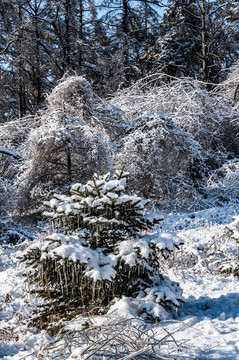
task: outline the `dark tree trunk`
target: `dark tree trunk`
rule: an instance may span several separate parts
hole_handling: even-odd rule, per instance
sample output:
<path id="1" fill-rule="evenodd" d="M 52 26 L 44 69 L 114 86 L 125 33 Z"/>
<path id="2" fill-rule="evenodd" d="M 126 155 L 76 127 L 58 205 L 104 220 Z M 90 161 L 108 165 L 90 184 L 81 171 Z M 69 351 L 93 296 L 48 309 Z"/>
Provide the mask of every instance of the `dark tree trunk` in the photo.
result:
<path id="1" fill-rule="evenodd" d="M 81 42 L 83 39 L 83 10 L 84 12 L 83 5 L 83 1 L 81 0 L 79 0 L 79 38 Z M 83 56 L 82 49 L 82 44 L 80 44 L 78 58 L 78 63 L 80 75 L 82 72 L 82 67 L 83 63 L 82 54 Z"/>
<path id="2" fill-rule="evenodd" d="M 206 40 L 206 15 L 205 4 L 205 0 L 201 0 L 201 33 L 202 51 L 202 65 L 203 79 L 206 83 L 208 80 L 208 71 L 207 58 L 207 54 L 206 47 L 207 49 Z"/>
<path id="3" fill-rule="evenodd" d="M 23 117 L 26 113 L 26 106 L 25 95 L 23 77 L 23 62 L 22 57 L 23 59 L 22 48 L 23 35 L 22 26 L 22 6 L 20 2 L 18 5 L 18 29 L 17 50 L 17 64 L 18 84 L 18 114 L 19 118 Z"/>

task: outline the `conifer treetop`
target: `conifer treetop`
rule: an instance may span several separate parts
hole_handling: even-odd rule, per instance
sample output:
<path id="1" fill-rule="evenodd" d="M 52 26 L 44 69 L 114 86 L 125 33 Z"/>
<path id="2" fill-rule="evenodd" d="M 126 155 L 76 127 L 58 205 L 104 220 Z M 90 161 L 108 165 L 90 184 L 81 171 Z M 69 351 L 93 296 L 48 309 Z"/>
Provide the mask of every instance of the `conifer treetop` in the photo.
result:
<path id="1" fill-rule="evenodd" d="M 49 218 L 57 225 L 57 222 L 62 221 L 68 224 L 65 228 L 66 232 L 73 230 L 81 230 L 85 228 L 89 228 L 99 233 L 103 230 L 109 230 L 115 234 L 119 230 L 125 234 L 132 235 L 151 228 L 157 223 L 162 220 L 162 216 L 150 213 L 146 207 L 149 203 L 149 200 L 144 200 L 140 197 L 135 195 L 129 195 L 125 194 L 126 181 L 130 173 L 118 169 L 111 180 L 110 173 L 100 175 L 96 172 L 91 179 L 84 185 L 77 183 L 72 186 L 70 191 L 71 195 L 67 196 L 55 194 L 50 201 L 45 202 L 47 209 L 43 214 Z"/>

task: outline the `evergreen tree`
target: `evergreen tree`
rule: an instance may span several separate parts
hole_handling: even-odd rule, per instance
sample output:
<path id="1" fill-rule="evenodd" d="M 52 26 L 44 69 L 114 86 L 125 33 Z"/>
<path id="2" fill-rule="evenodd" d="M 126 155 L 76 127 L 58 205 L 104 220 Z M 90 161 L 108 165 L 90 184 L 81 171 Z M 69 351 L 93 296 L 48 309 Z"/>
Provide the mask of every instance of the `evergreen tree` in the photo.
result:
<path id="1" fill-rule="evenodd" d="M 169 7 L 164 13 L 163 19 L 160 25 L 159 32 L 160 33 L 155 46 L 145 54 L 144 58 L 150 71 L 161 69 L 166 73 L 173 76 L 194 76 L 195 73 L 200 67 L 201 62 L 199 53 L 201 49 L 200 36 L 200 20 L 196 1 L 178 0 L 171 0 L 169 3 Z"/>
<path id="2" fill-rule="evenodd" d="M 238 47 L 237 43 L 238 29 L 238 24 L 235 23 L 235 17 L 238 16 L 238 6 L 237 2 L 229 0 L 225 1 L 217 0 L 210 1 L 202 0 L 169 0 L 169 8 L 164 12 L 163 20 L 160 26 L 160 33 L 156 45 L 145 54 L 144 58 L 150 71 L 160 70 L 172 76 L 188 76 L 197 78 L 207 82 L 220 82 L 225 76 L 225 69 L 229 68 L 238 58 Z"/>
<path id="3" fill-rule="evenodd" d="M 44 238 L 28 248 L 25 255 L 24 260 L 29 268 L 28 278 L 35 287 L 34 291 L 47 301 L 35 319 L 38 326 L 46 326 L 50 322 L 62 319 L 69 319 L 78 314 L 98 314 L 105 313 L 114 299 L 125 297 L 138 302 L 137 307 L 139 312 L 156 319 L 166 318 L 166 311 L 174 309 L 182 301 L 181 292 L 177 284 L 170 281 L 160 274 L 160 254 L 166 258 L 174 248 L 179 246 L 183 242 L 177 236 L 169 234 L 160 234 L 147 233 L 163 218 L 150 213 L 146 209 L 147 201 L 138 197 L 124 194 L 126 179 L 129 174 L 122 170 L 115 172 L 114 178 L 110 180 L 110 174 L 94 174 L 93 178 L 84 185 L 77 183 L 72 186 L 70 196 L 55 194 L 51 200 L 45 203 L 47 210 L 44 215 L 51 219 L 52 229 Z"/>

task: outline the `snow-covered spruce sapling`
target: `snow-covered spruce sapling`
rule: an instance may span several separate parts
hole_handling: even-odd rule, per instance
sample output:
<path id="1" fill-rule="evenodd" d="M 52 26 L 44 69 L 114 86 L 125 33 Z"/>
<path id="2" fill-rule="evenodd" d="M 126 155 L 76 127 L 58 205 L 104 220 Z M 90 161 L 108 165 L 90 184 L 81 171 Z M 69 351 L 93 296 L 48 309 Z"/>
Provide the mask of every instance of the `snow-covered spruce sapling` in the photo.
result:
<path id="1" fill-rule="evenodd" d="M 47 209 L 43 214 L 51 220 L 52 229 L 46 236 L 30 246 L 25 253 L 24 260 L 28 267 L 28 278 L 34 286 L 34 292 L 46 300 L 35 319 L 35 324 L 45 328 L 49 323 L 61 319 L 68 320 L 78 314 L 84 315 L 105 313 L 114 300 L 124 297 L 138 301 L 138 313 L 158 319 L 165 318 L 166 310 L 170 311 L 179 305 L 182 300 L 181 293 L 177 283 L 172 282 L 160 273 L 159 255 L 167 256 L 183 242 L 173 234 L 154 234 L 152 230 L 156 224 L 162 221 L 162 217 L 147 210 L 148 201 L 137 196 L 125 194 L 126 180 L 129 174 L 122 170 L 115 172 L 114 177 L 110 179 L 110 173 L 100 175 L 95 173 L 93 178 L 84 185 L 77 183 L 71 187 L 70 196 L 55 194 L 50 201 L 45 202 Z"/>

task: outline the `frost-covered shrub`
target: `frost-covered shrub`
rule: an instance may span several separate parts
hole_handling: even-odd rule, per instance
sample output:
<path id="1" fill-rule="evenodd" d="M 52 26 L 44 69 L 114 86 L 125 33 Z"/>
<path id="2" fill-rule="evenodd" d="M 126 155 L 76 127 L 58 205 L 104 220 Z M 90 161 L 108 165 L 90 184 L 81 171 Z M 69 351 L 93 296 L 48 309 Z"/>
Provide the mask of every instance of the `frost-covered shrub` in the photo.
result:
<path id="1" fill-rule="evenodd" d="M 0 216 L 6 215 L 10 209 L 10 202 L 11 204 L 10 198 L 11 194 L 13 191 L 12 186 L 11 188 L 10 182 L 4 179 L 0 176 Z"/>
<path id="2" fill-rule="evenodd" d="M 16 119 L 4 123 L 0 123 L 0 129 L 1 147 L 3 146 L 9 149 L 13 152 L 19 153 L 18 152 L 20 147 L 26 140 L 30 131 L 31 131 L 39 126 L 39 117 L 29 116 L 24 117 L 26 118 Z"/>
<path id="3" fill-rule="evenodd" d="M 16 223 L 12 217 L 10 216 L 1 216 L 0 219 L 0 244 L 4 243 L 5 244 L 15 244 L 23 242 L 25 240 L 33 240 L 33 234 L 32 236 L 33 229 L 24 228 L 21 224 Z"/>
<path id="4" fill-rule="evenodd" d="M 133 86 L 115 95 L 111 102 L 122 109 L 132 125 L 140 115 L 146 111 L 151 112 L 157 115 L 163 112 L 173 116 L 175 124 L 184 131 L 191 134 L 192 138 L 197 141 L 205 152 L 204 157 L 213 157 L 215 161 L 222 158 L 221 152 L 229 151 L 239 153 L 237 137 L 238 129 L 235 125 L 233 119 L 238 117 L 232 102 L 227 100 L 221 90 L 217 88 L 214 92 L 209 92 L 204 84 L 195 80 L 185 78 L 183 79 L 165 79 L 165 75 L 155 74 L 155 75 L 139 81 Z"/>
<path id="5" fill-rule="evenodd" d="M 9 210 L 10 201 L 9 200 L 10 193 L 9 189 L 10 190 L 6 183 L 6 181 L 0 177 L 0 243 L 4 242 L 6 241 L 8 237 L 7 234 L 7 230 L 9 222 L 9 218 L 6 216 Z"/>
<path id="6" fill-rule="evenodd" d="M 41 347 L 40 356 L 45 359 L 55 359 L 60 358 L 69 360 L 86 358 L 99 360 L 108 359 L 126 359 L 149 360 L 168 359 L 169 351 L 172 359 L 178 359 L 187 353 L 188 358 L 192 358 L 190 351 L 191 346 L 185 346 L 185 341 L 183 344 L 175 339 L 175 333 L 179 333 L 182 329 L 182 322 L 176 323 L 176 329 L 174 328 L 173 332 L 168 329 L 167 324 L 163 326 L 162 323 L 146 323 L 144 319 L 134 318 L 130 319 L 106 316 L 100 317 L 101 322 L 97 324 L 98 317 L 92 317 L 81 319 L 85 324 L 84 328 L 77 320 L 71 322 L 69 330 L 52 342 L 42 342 Z M 35 354 L 39 354 L 39 348 L 36 347 Z M 188 326 L 192 332 L 192 327 Z M 76 330 L 73 328 L 76 324 Z M 186 325 L 184 321 L 183 325 Z"/>
<path id="7" fill-rule="evenodd" d="M 239 159 L 236 158 L 232 160 L 229 160 L 216 170 L 212 171 L 206 183 L 206 187 L 207 191 L 214 199 L 219 205 L 223 205 L 229 202 L 239 202 Z"/>
<path id="8" fill-rule="evenodd" d="M 225 95 L 226 97 L 232 101 L 234 101 L 236 106 L 238 107 L 239 105 L 239 60 L 231 67 L 226 80 L 222 82 L 219 87 L 219 91 Z"/>
<path id="9" fill-rule="evenodd" d="M 14 191 L 9 182 L 4 179 L 0 177 L 0 244 L 4 242 L 12 242 L 16 241 L 20 238 L 19 237 L 16 233 L 16 229 L 15 225 L 13 221 L 9 215 L 10 209 L 11 211 L 12 206 Z"/>
<path id="10" fill-rule="evenodd" d="M 11 184 L 11 182 L 6 180 L 0 177 L 0 244 L 5 243 L 16 243 L 21 240 L 28 239 L 32 239 L 32 235 L 25 229 L 21 225 L 17 223 L 12 215 L 14 209 L 15 197 L 15 190 Z"/>
<path id="11" fill-rule="evenodd" d="M 232 101 L 227 100 L 223 90 L 218 87 L 209 92 L 204 84 L 191 79 L 165 79 L 164 75 L 156 74 L 137 82 L 135 85 L 116 94 L 110 101 L 123 110 L 131 127 L 122 141 L 121 151 L 116 163 L 132 163 L 132 169 L 136 171 L 137 184 L 133 178 L 132 185 L 134 190 L 153 197 L 166 205 L 172 207 L 172 200 L 176 206 L 187 205 L 195 207 L 201 206 L 207 196 L 207 189 L 204 189 L 205 184 L 212 171 L 220 167 L 229 158 L 235 157 L 239 152 L 238 143 L 238 127 L 235 120 L 238 116 Z"/>
<path id="12" fill-rule="evenodd" d="M 4 127 L 0 125 L 0 135 L 4 140 L 3 146 L 8 145 L 22 154 L 24 158 L 16 181 L 18 201 L 16 210 L 23 215 L 38 213 L 42 199 L 57 191 L 66 191 L 72 181 L 85 182 L 104 162 L 107 169 L 112 170 L 111 161 L 117 167 L 124 163 L 131 168 L 133 175 L 130 188 L 141 195 L 155 199 L 164 206 L 200 206 L 207 195 L 204 185 L 211 171 L 221 166 L 230 157 L 239 152 L 235 116 L 235 106 L 226 97 L 226 92 L 219 89 L 209 93 L 201 83 L 187 79 L 167 81 L 162 77 L 154 75 L 117 94 L 109 101 L 103 100 L 93 92 L 90 84 L 82 77 L 76 76 L 63 79 L 48 97 L 46 110 L 29 119 L 22 119 L 23 125 L 18 122 L 12 123 L 7 127 L 14 136 L 5 135 Z M 111 155 L 117 150 L 116 156 Z"/>
<path id="13" fill-rule="evenodd" d="M 220 269 L 223 273 L 228 274 L 232 274 L 238 277 L 239 277 L 239 254 L 238 250 L 239 246 L 239 216 L 235 216 L 233 222 L 225 226 L 225 234 L 230 240 L 235 242 L 236 246 L 236 253 L 231 254 L 231 258 L 229 258 L 221 265 Z"/>
<path id="14" fill-rule="evenodd" d="M 87 124 L 83 119 L 70 115 L 59 109 L 45 115 L 42 119 L 42 125 L 30 132 L 27 141 L 24 145 L 22 151 L 25 158 L 20 169 L 20 173 L 17 180 L 18 192 L 18 203 L 19 209 L 22 214 L 29 211 L 32 213 L 39 211 L 39 205 L 43 197 L 45 197 L 52 191 L 63 190 L 74 180 L 86 181 L 94 172 L 96 168 L 100 168 L 104 162 L 107 169 L 110 167 L 109 155 L 111 151 L 108 142 L 108 138 L 103 129 L 98 127 Z"/>
<path id="15" fill-rule="evenodd" d="M 149 197 L 158 201 L 161 206 L 182 206 L 195 201 L 198 195 L 195 186 L 200 179 L 193 179 L 192 172 L 192 168 L 196 161 L 202 157 L 200 145 L 189 134 L 178 127 L 175 123 L 173 118 L 164 114 L 159 115 L 145 112 L 137 120 L 129 133 L 124 138 L 121 145 L 121 151 L 115 155 L 115 162 L 118 166 L 121 163 L 125 164 L 131 171 L 133 175 L 129 185 L 129 187 L 145 197 Z"/>
<path id="16" fill-rule="evenodd" d="M 172 311 L 182 301 L 181 292 L 176 283 L 172 282 L 160 273 L 159 253 L 166 258 L 176 248 L 183 242 L 174 234 L 165 233 L 161 234 L 149 232 L 162 218 L 146 209 L 147 201 L 137 196 L 126 195 L 124 191 L 128 174 L 122 170 L 115 172 L 114 178 L 110 180 L 110 174 L 94 174 L 93 178 L 84 185 L 77 183 L 71 186 L 71 196 L 59 195 L 55 194 L 53 198 L 45 203 L 47 210 L 44 214 L 52 221 L 52 230 L 45 237 L 29 247 L 25 255 L 24 259 L 29 268 L 28 277 L 34 286 L 34 291 L 47 301 L 35 320 L 39 326 L 45 327 L 51 322 L 61 319 L 69 319 L 78 314 L 98 314 L 105 313 L 114 300 L 121 299 L 132 303 L 136 313 L 158 319 L 165 319 L 168 315 L 167 311 Z"/>
<path id="17" fill-rule="evenodd" d="M 114 140 L 114 137 L 122 135 L 128 127 L 124 113 L 121 109 L 113 105 L 109 102 L 99 97 L 93 90 L 89 82 L 84 77 L 78 76 L 72 76 L 67 78 L 63 78 L 61 82 L 55 87 L 47 99 L 48 103 L 48 111 L 52 112 L 58 109 L 62 109 L 69 114 L 82 119 L 88 124 L 93 125 L 102 126 L 107 132 L 110 137 Z"/>
<path id="18" fill-rule="evenodd" d="M 64 79 L 60 82 L 48 97 L 47 102 L 47 109 L 34 117 L 32 121 L 37 123 L 29 133 L 21 146 L 21 152 L 24 158 L 16 184 L 18 188 L 18 210 L 23 215 L 27 212 L 38 212 L 42 198 L 47 196 L 52 191 L 61 191 L 67 188 L 72 181 L 78 180 L 84 182 L 104 163 L 106 169 L 110 169 L 110 157 L 112 150 L 112 141 L 115 137 L 120 138 L 128 128 L 124 118 L 124 112 L 115 106 L 97 96 L 93 91 L 89 83 L 82 77 L 75 76 Z"/>
<path id="19" fill-rule="evenodd" d="M 238 250 L 239 238 L 239 216 L 234 217 L 235 209 L 233 205 L 222 208 L 217 207 L 191 214 L 186 220 L 183 227 L 187 229 L 180 232 L 178 235 L 184 239 L 184 244 L 179 252 L 175 253 L 174 257 L 165 261 L 165 273 L 172 267 L 177 271 L 181 271 L 184 277 L 190 274 L 195 274 L 216 276 L 221 273 L 226 275 L 233 274 L 239 276 Z M 175 228 L 180 229 L 180 221 Z M 178 216 L 182 223 L 182 217 Z M 235 220 L 231 223 L 231 217 Z M 226 226 L 224 222 L 229 222 Z M 227 213 L 227 219 L 224 217 Z M 176 220 L 174 224 L 176 225 Z"/>
<path id="20" fill-rule="evenodd" d="M 239 152 L 239 119 L 238 115 L 239 109 L 239 60 L 231 68 L 228 74 L 227 79 L 220 84 L 216 87 L 215 92 L 217 96 L 220 100 L 224 107 L 224 113 L 226 109 L 230 109 L 230 114 L 229 123 L 233 125 L 233 132 L 230 133 L 230 128 L 228 134 L 228 140 L 233 142 L 231 143 L 236 143 L 236 147 L 237 155 Z"/>

